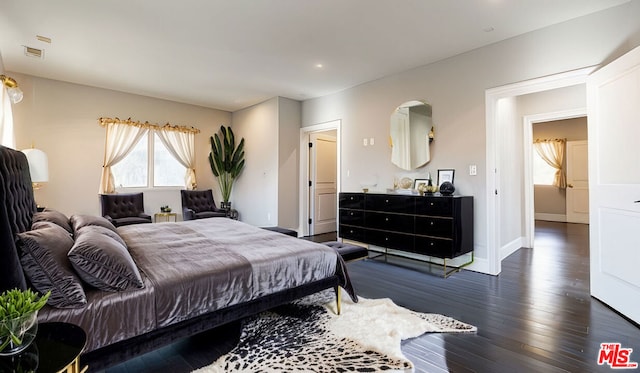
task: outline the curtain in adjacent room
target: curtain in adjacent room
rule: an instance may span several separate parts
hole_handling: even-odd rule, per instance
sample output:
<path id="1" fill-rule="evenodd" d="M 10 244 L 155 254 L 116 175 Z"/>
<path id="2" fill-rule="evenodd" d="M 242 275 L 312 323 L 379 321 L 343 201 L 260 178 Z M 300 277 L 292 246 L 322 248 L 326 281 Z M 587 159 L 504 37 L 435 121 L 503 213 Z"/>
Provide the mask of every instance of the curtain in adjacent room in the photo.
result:
<path id="1" fill-rule="evenodd" d="M 195 189 L 197 187 L 195 170 L 195 135 L 193 131 L 184 131 L 174 128 L 165 126 L 163 128 L 156 130 L 156 133 L 169 152 L 176 158 L 176 160 L 186 168 L 185 183 L 186 189 L 191 190 Z"/>
<path id="2" fill-rule="evenodd" d="M 146 134 L 149 129 L 149 125 L 140 124 L 122 123 L 119 121 L 113 121 L 102 124 L 106 127 L 106 140 L 103 167 L 99 192 L 101 194 L 109 194 L 115 192 L 115 184 L 113 175 L 111 171 L 111 167 L 119 162 L 123 159 L 130 153 L 141 138 Z"/>
<path id="3" fill-rule="evenodd" d="M 552 185 L 564 189 L 566 188 L 566 176 L 565 171 L 563 168 L 566 143 L 566 139 L 547 139 L 543 140 L 534 140 L 534 147 L 540 156 L 549 166 L 553 167 L 556 171 Z"/>
<path id="4" fill-rule="evenodd" d="M 7 147 L 11 148 L 15 148 L 15 139 L 13 127 L 13 121 L 11 103 L 7 89 L 4 85 L 0 83 L 0 144 Z"/>

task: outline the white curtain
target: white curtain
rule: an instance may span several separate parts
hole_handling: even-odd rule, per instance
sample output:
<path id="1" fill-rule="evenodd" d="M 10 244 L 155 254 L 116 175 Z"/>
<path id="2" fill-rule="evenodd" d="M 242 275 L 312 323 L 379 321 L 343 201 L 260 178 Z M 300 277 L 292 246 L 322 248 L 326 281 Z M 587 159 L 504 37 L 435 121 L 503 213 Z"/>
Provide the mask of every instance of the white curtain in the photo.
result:
<path id="1" fill-rule="evenodd" d="M 0 144 L 7 147 L 11 148 L 15 148 L 15 139 L 13 125 L 13 121 L 11 103 L 6 87 L 0 83 Z"/>
<path id="2" fill-rule="evenodd" d="M 552 167 L 556 169 L 554 180 L 552 185 L 564 189 L 566 188 L 566 179 L 565 172 L 563 168 L 566 140 L 564 139 L 554 139 L 552 140 L 537 140 L 534 142 L 534 146 L 537 152 L 544 161 Z"/>
<path id="3" fill-rule="evenodd" d="M 121 161 L 128 154 L 129 154 L 141 138 L 148 132 L 149 126 L 137 126 L 119 123 L 111 123 L 106 124 L 106 141 L 103 167 L 99 192 L 101 194 L 109 194 L 115 192 L 115 184 L 113 175 L 111 171 L 111 167 Z"/>
<path id="4" fill-rule="evenodd" d="M 185 181 L 186 189 L 191 190 L 195 189 L 197 187 L 195 170 L 195 133 L 162 128 L 162 129 L 155 130 L 161 141 L 178 162 L 183 165 L 186 169 Z"/>

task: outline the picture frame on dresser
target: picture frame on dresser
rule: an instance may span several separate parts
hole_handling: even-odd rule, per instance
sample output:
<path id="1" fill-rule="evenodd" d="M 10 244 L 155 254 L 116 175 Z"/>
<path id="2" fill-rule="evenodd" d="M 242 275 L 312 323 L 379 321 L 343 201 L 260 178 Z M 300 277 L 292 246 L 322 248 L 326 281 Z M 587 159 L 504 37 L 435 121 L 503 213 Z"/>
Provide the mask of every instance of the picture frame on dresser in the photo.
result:
<path id="1" fill-rule="evenodd" d="M 423 186 L 427 186 L 429 182 L 429 179 L 415 179 L 414 182 L 413 189 L 416 190 L 420 190 L 420 187 Z"/>
<path id="2" fill-rule="evenodd" d="M 447 181 L 452 183 L 453 185 L 454 183 L 454 179 L 455 169 L 438 169 L 437 173 L 438 177 L 437 181 L 437 185 L 441 187 L 442 183 Z"/>

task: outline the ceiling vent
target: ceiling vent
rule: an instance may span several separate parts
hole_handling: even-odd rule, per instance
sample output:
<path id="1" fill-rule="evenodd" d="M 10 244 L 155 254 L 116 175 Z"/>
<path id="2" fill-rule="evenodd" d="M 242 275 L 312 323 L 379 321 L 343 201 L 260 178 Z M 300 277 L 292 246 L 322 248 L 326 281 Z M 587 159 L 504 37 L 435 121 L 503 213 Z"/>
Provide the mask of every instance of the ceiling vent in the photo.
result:
<path id="1" fill-rule="evenodd" d="M 27 46 L 24 46 L 24 52 L 26 56 L 40 59 L 44 59 L 44 50 Z"/>

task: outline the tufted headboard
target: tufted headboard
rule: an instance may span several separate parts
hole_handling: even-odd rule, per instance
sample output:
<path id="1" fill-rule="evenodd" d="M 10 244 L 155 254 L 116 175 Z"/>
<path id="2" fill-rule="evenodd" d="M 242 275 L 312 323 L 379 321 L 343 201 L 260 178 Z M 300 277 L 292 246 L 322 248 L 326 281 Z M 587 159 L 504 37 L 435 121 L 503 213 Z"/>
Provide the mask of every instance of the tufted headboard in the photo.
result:
<path id="1" fill-rule="evenodd" d="M 33 192 L 28 163 L 25 155 L 21 152 L 0 145 L 0 273 L 0 292 L 6 290 L 18 287 L 19 288 L 26 289 L 26 282 L 16 247 L 16 234 L 30 230 L 33 215 L 37 210 Z"/>

